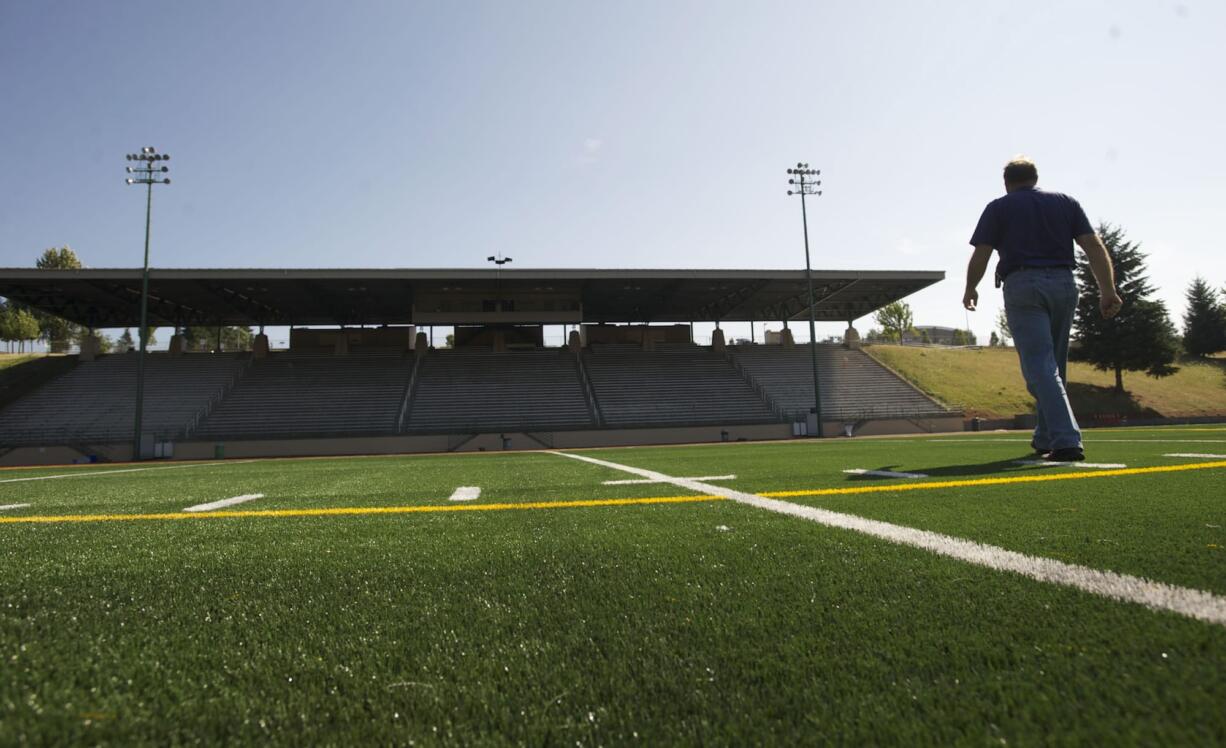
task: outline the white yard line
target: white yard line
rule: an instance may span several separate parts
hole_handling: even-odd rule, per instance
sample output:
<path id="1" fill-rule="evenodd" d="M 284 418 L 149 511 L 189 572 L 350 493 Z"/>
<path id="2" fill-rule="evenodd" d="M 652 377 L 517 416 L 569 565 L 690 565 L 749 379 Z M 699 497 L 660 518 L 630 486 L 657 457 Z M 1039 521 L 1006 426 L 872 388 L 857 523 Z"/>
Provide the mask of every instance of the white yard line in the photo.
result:
<path id="1" fill-rule="evenodd" d="M 96 471 L 86 471 L 33 477 L 6 479 L 0 479 L 0 484 L 20 482 L 92 476 L 103 476 L 135 472 L 178 469 L 243 463 L 251 462 L 255 460 L 239 460 L 241 461 L 196 463 L 176 465 Z"/>
<path id="2" fill-rule="evenodd" d="M 1128 466 L 1120 463 L 1100 463 L 1078 462 L 1058 462 L 1043 460 L 1015 460 L 1014 464 L 1030 466 L 1047 467 L 1071 467 L 1101 469 L 1122 469 Z"/>
<path id="3" fill-rule="evenodd" d="M 630 479 L 626 480 L 609 480 L 601 482 L 604 485 L 623 485 L 648 484 L 664 482 L 652 479 Z M 709 476 L 704 476 L 685 478 L 685 480 L 698 480 L 702 481 L 721 480 L 733 480 L 737 477 L 734 473 L 729 475 Z"/>
<path id="4" fill-rule="evenodd" d="M 1226 455 L 1218 454 L 1192 453 L 1168 453 L 1163 456 L 1168 457 L 1195 458 L 1208 459 L 1226 459 Z"/>
<path id="5" fill-rule="evenodd" d="M 17 503 L 15 504 L 0 505 L 0 511 L 16 509 L 26 508 L 32 505 L 28 503 Z"/>
<path id="6" fill-rule="evenodd" d="M 925 478 L 930 476 L 925 474 L 877 470 L 857 469 L 847 469 L 842 472 L 849 474 L 893 478 Z"/>
<path id="7" fill-rule="evenodd" d="M 212 511 L 258 499 L 263 498 L 265 494 L 249 494 L 197 505 L 183 509 L 184 512 L 205 512 Z"/>
<path id="8" fill-rule="evenodd" d="M 451 501 L 469 501 L 474 500 L 480 497 L 481 491 L 481 487 L 472 487 L 463 486 L 457 487 L 449 499 Z"/>
<path id="9" fill-rule="evenodd" d="M 657 472 L 601 460 L 584 455 L 556 452 L 559 456 L 582 461 L 668 483 L 706 495 L 720 496 L 739 503 L 816 522 L 822 525 L 851 530 L 899 544 L 927 550 L 938 554 L 1000 571 L 1008 571 L 1036 580 L 1066 586 L 1112 599 L 1139 604 L 1154 610 L 1164 610 L 1226 627 L 1226 599 L 1205 591 L 1181 587 L 1114 572 L 1097 570 L 1048 558 L 1031 556 L 1002 548 L 941 534 L 758 496 L 707 483 L 671 477 Z"/>
<path id="10" fill-rule="evenodd" d="M 1203 443 L 1226 444 L 1226 439 L 1104 439 L 1091 436 L 1083 441 L 1087 444 L 1112 443 Z M 980 442 L 1003 443 L 1012 443 L 1029 444 L 1029 439 L 1003 438 L 972 438 L 951 437 L 942 439 L 926 439 L 925 442 L 952 445 L 963 443 Z"/>

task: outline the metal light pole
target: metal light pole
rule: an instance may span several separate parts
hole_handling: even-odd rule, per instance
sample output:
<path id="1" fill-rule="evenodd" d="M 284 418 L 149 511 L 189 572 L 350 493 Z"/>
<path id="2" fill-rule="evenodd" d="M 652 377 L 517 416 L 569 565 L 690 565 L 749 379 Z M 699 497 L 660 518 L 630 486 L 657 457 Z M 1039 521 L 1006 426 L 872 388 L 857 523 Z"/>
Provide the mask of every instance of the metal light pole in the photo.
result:
<path id="1" fill-rule="evenodd" d="M 497 266 L 496 271 L 496 291 L 498 308 L 496 311 L 501 312 L 501 294 L 500 277 L 502 266 L 513 261 L 513 258 L 503 256 L 501 252 L 496 256 L 491 256 L 487 257 L 487 261 L 492 262 Z"/>
<path id="2" fill-rule="evenodd" d="M 823 193 L 819 189 L 821 182 L 810 178 L 820 176 L 820 170 L 810 169 L 808 163 L 798 163 L 795 168 L 789 168 L 786 172 L 794 177 L 787 182 L 794 188 L 787 191 L 788 196 L 797 194 L 801 197 L 805 252 L 805 265 L 809 299 L 809 322 L 810 344 L 815 404 L 814 409 L 818 438 L 825 436 L 822 423 L 815 327 L 815 297 L 811 267 L 807 221 L 807 211 L 805 199 L 807 195 L 819 196 Z"/>
<path id="3" fill-rule="evenodd" d="M 144 374 L 144 366 L 148 335 L 147 322 L 147 310 L 149 275 L 149 256 L 152 186 L 156 184 L 170 184 L 170 179 L 164 176 L 168 171 L 168 167 L 155 163 L 169 160 L 169 154 L 158 154 L 153 147 L 142 147 L 140 154 L 127 154 L 126 159 L 131 162 L 142 162 L 137 166 L 126 167 L 127 174 L 134 175 L 126 179 L 128 185 L 139 184 L 147 186 L 147 201 L 144 256 L 140 310 L 140 320 L 139 335 L 140 342 L 137 367 L 137 380 L 133 442 L 133 460 L 142 460 L 141 444 Z"/>

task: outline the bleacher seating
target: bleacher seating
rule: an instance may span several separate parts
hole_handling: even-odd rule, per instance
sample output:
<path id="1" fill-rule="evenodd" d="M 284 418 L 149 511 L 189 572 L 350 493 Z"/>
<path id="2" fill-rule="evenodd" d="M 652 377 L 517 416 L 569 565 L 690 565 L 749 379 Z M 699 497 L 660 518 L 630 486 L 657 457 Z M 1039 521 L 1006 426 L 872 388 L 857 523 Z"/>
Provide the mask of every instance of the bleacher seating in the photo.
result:
<path id="1" fill-rule="evenodd" d="M 351 434 L 394 434 L 404 391 L 408 384 L 413 358 L 400 352 L 344 355 L 276 352 L 263 359 L 256 360 L 249 371 L 195 432 L 192 437 L 205 439 L 316 436 Z"/>
<path id="2" fill-rule="evenodd" d="M 812 407 L 813 388 L 809 346 L 744 345 L 731 347 L 727 356 L 693 344 L 662 344 L 650 351 L 635 345 L 595 344 L 581 354 L 582 368 L 571 352 L 559 349 L 499 352 L 486 349 L 434 350 L 420 360 L 401 350 L 347 354 L 275 352 L 265 359 L 252 359 L 249 354 L 150 354 L 146 362 L 144 429 L 159 439 L 243 439 L 421 433 L 543 432 L 600 428 L 771 423 L 802 417 Z M 0 448 L 28 444 L 85 444 L 131 439 L 135 393 L 136 355 L 119 353 L 81 364 L 0 410 Z M 817 346 L 824 418 L 854 421 L 946 415 L 950 412 L 865 354 L 835 345 Z M 582 371 L 586 374 L 595 403 L 589 403 Z"/>
<path id="3" fill-rule="evenodd" d="M 817 348 L 819 377 L 823 418 L 856 421 L 874 418 L 909 418 L 950 413 L 947 409 L 922 393 L 861 351 L 849 350 L 834 344 L 819 344 Z M 773 402 L 787 414 L 805 413 L 812 407 L 814 395 L 811 352 L 808 344 L 787 348 L 775 345 L 743 345 L 730 348 L 733 358 L 763 389 Z"/>
<path id="4" fill-rule="evenodd" d="M 12 403 L 0 413 L 0 445 L 67 443 L 71 444 L 131 440 L 134 424 L 137 353 L 103 355 L 93 362 L 82 362 L 70 371 Z M 193 416 L 241 373 L 250 360 L 244 354 L 188 354 L 173 356 L 163 353 L 149 353 L 146 358 L 142 422 L 142 431 L 163 438 L 179 437 Z"/>
<path id="5" fill-rule="evenodd" d="M 543 431 L 594 428 L 575 359 L 568 351 L 552 350 L 494 352 L 488 349 L 435 350 L 423 359 L 410 405 L 406 431 L 419 433 L 434 432 L 467 433 L 510 431 Z"/>
<path id="6" fill-rule="evenodd" d="M 585 364 L 605 424 L 613 427 L 755 423 L 773 422 L 780 420 L 723 355 L 689 344 L 661 344 L 653 351 L 643 350 L 638 345 L 594 344 L 585 356 Z"/>

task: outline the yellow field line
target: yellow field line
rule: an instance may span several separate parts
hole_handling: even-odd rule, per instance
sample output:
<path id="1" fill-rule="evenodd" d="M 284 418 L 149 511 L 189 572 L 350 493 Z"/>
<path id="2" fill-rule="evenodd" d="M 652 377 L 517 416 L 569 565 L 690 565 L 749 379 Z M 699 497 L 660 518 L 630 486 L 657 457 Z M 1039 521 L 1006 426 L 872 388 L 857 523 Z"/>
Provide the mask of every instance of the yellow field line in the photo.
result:
<path id="1" fill-rule="evenodd" d="M 1073 480 L 1162 473 L 1221 468 L 1226 468 L 1226 461 L 1215 461 L 1174 465 L 1081 472 L 1014 476 L 946 481 L 936 481 L 825 489 L 816 489 L 792 491 L 765 492 L 758 494 L 765 497 L 778 498 L 808 496 L 841 495 L 970 487 Z"/>
<path id="2" fill-rule="evenodd" d="M 717 496 L 683 496 L 617 499 L 577 500 L 573 501 L 409 506 L 266 510 L 224 511 L 189 513 L 63 515 L 0 517 L 0 524 L 42 523 L 75 523 L 156 520 L 186 520 L 208 518 L 272 518 L 322 516 L 335 516 L 517 510 L 670 504 L 717 501 L 726 500 Z"/>
<path id="3" fill-rule="evenodd" d="M 369 515 L 546 509 L 625 506 L 722 501 L 723 497 L 708 495 L 512 503 L 301 509 L 224 511 L 192 513 L 66 515 L 45 515 L 0 517 L 0 524 L 33 524 L 106 522 L 151 520 L 184 520 L 214 518 L 272 518 Z M 758 493 L 762 497 L 775 498 L 862 494 L 1047 482 L 1226 468 L 1226 460 L 1176 465 L 1066 473 L 1014 476 L 948 481 L 936 481 Z"/>

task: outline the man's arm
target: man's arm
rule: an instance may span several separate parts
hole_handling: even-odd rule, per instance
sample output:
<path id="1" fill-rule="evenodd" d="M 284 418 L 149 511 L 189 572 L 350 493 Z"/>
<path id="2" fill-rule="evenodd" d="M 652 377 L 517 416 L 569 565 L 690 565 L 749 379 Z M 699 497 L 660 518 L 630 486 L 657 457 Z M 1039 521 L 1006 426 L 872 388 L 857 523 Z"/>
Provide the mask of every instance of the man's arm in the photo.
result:
<path id="1" fill-rule="evenodd" d="M 1091 232 L 1076 237 L 1076 242 L 1085 252 L 1100 292 L 1100 310 L 1104 318 L 1113 318 L 1120 310 L 1123 303 L 1116 289 L 1112 262 L 1106 248 L 1097 234 Z"/>
<path id="2" fill-rule="evenodd" d="M 967 268 L 967 278 L 963 301 L 964 308 L 972 311 L 976 310 L 978 299 L 977 285 L 985 274 L 993 249 L 992 245 L 982 244 L 976 244 Z"/>

